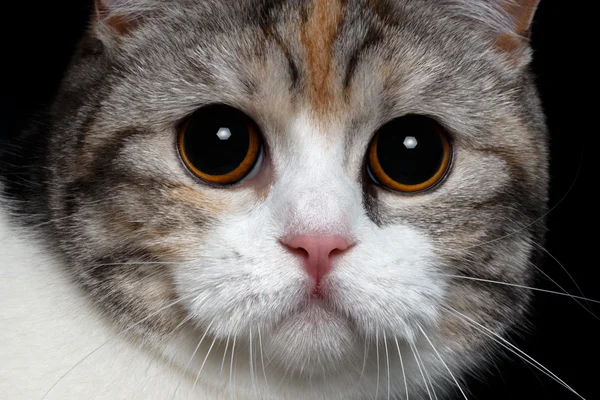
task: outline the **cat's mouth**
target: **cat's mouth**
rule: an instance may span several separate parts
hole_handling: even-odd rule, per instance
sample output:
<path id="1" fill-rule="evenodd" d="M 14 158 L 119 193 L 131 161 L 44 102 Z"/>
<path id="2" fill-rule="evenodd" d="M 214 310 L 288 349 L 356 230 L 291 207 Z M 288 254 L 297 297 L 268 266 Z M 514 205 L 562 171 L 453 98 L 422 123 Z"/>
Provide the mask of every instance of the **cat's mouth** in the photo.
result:
<path id="1" fill-rule="evenodd" d="M 326 324 L 334 319 L 338 320 L 343 320 L 354 327 L 355 323 L 347 312 L 343 312 L 337 304 L 331 290 L 327 288 L 327 285 L 319 284 L 312 287 L 308 293 L 306 300 L 301 302 L 291 314 L 287 315 L 285 319 L 291 318 L 293 319 L 301 316 L 300 320 L 313 324 L 321 323 Z"/>
<path id="2" fill-rule="evenodd" d="M 312 288 L 310 294 L 310 301 L 321 301 L 326 299 L 328 295 L 326 289 L 324 289 L 323 285 L 319 283 Z"/>
<path id="3" fill-rule="evenodd" d="M 299 374 L 316 374 L 322 377 L 329 374 L 346 359 L 352 358 L 357 348 L 356 339 L 357 326 L 354 320 L 337 309 L 329 297 L 310 296 L 303 301 L 291 312 L 286 314 L 265 337 L 264 350 L 274 365 L 278 365 L 288 370 L 292 370 Z"/>

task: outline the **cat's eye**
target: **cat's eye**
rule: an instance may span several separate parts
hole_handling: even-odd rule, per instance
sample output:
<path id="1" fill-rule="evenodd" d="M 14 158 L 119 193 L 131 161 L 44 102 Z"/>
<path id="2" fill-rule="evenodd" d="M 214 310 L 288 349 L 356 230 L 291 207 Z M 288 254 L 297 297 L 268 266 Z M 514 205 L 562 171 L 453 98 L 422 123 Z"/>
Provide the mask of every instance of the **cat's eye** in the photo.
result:
<path id="1" fill-rule="evenodd" d="M 251 174 L 260 158 L 262 150 L 262 140 L 257 125 L 244 113 L 232 107 L 225 105 L 209 105 L 198 110 L 182 124 L 178 137 L 178 147 L 182 160 L 190 171 L 199 178 L 210 183 L 220 185 L 229 185 L 239 182 Z"/>
<path id="2" fill-rule="evenodd" d="M 368 153 L 368 170 L 371 177 L 375 182 L 392 190 L 407 193 L 413 193 L 428 189 L 439 183 L 446 174 L 451 160 L 451 147 L 447 133 L 437 122 L 424 116 L 414 115 L 408 115 L 390 121 L 379 129 L 371 142 Z"/>

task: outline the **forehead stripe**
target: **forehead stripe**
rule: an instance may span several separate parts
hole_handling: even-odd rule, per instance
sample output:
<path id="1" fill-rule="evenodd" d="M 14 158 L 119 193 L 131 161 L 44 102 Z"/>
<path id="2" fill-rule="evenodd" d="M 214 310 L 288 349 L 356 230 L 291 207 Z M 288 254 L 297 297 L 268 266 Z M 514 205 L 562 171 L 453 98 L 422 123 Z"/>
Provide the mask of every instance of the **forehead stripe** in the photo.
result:
<path id="1" fill-rule="evenodd" d="M 305 51 L 307 73 L 309 81 L 309 101 L 318 115 L 322 116 L 331 111 L 333 100 L 333 91 L 330 79 L 333 55 L 332 47 L 338 31 L 338 27 L 342 20 L 344 5 L 338 0 L 313 0 L 310 4 L 306 17 L 301 29 L 301 41 Z"/>

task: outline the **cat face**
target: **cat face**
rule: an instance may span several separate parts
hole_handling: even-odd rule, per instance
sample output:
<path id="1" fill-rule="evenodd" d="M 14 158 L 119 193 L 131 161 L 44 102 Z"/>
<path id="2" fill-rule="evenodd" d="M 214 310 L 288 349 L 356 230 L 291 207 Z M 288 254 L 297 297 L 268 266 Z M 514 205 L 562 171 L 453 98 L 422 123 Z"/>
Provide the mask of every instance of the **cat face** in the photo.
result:
<path id="1" fill-rule="evenodd" d="M 50 153 L 49 202 L 57 236 L 77 281 L 116 322 L 144 338 L 165 340 L 184 324 L 196 342 L 205 332 L 215 344 L 236 341 L 251 348 L 258 335 L 272 376 L 284 372 L 326 387 L 337 379 L 353 382 L 365 375 L 364 391 L 375 386 L 374 363 L 391 346 L 404 354 L 409 384 L 423 390 L 416 361 L 432 365 L 431 379 L 448 380 L 446 365 L 456 372 L 482 361 L 494 340 L 477 323 L 498 334 L 519 322 L 529 302 L 527 290 L 483 283 L 478 278 L 525 285 L 532 282 L 533 241 L 542 240 L 543 224 L 530 225 L 545 211 L 547 183 L 547 145 L 543 119 L 527 68 L 530 52 L 523 36 L 537 2 L 526 2 L 518 12 L 498 1 L 484 6 L 465 1 L 328 2 L 237 2 L 230 4 L 188 1 L 150 2 L 99 2 L 95 21 L 79 51 L 57 101 Z M 231 184 L 215 184 L 193 172 L 180 141 L 191 121 L 200 129 L 211 124 L 211 106 L 242 113 L 256 132 L 257 150 L 248 172 Z M 384 130 L 400 136 L 407 150 L 423 125 L 441 134 L 444 168 L 433 184 L 406 191 L 391 186 L 374 171 L 373 158 L 385 153 L 395 169 L 394 151 L 382 147 Z M 400 358 L 388 359 L 391 369 L 400 371 Z M 391 388 L 399 394 L 404 385 L 397 381 Z"/>

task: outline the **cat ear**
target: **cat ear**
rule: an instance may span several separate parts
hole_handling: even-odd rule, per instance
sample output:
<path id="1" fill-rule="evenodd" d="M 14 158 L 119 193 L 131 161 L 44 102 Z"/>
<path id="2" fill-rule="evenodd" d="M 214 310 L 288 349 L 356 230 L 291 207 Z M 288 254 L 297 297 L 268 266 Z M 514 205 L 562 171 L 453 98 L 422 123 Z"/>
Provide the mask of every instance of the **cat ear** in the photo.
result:
<path id="1" fill-rule="evenodd" d="M 511 19 L 513 29 L 513 33 L 524 38 L 529 38 L 530 34 L 530 29 L 536 9 L 539 4 L 540 0 L 502 0 L 502 7 Z"/>
<path id="2" fill-rule="evenodd" d="M 143 16 L 149 9 L 149 5 L 147 0 L 95 0 L 95 13 L 93 18 L 93 22 L 95 33 L 104 41 L 112 41 L 123 35 L 127 35 L 137 27 Z"/>
<path id="3" fill-rule="evenodd" d="M 534 15 L 540 0 L 500 0 L 500 6 L 502 11 L 507 18 L 508 23 L 507 28 L 500 32 L 496 40 L 496 44 L 498 48 L 507 53 L 512 57 L 519 58 L 529 53 L 527 49 L 531 31 L 530 30 Z"/>

